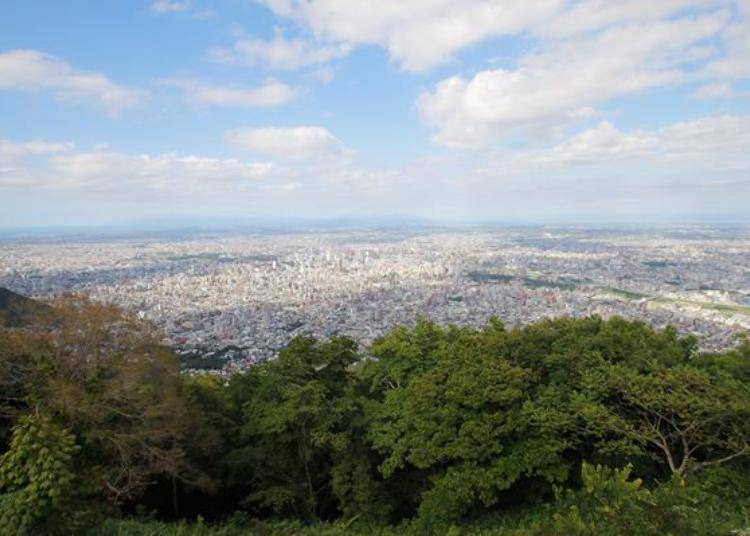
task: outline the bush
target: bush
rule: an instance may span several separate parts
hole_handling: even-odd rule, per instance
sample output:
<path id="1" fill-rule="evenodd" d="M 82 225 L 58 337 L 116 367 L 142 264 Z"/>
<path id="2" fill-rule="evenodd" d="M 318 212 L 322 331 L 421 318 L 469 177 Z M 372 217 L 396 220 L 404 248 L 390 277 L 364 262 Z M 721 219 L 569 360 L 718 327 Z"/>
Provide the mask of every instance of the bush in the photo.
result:
<path id="1" fill-rule="evenodd" d="M 0 534 L 30 534 L 40 531 L 47 534 L 66 532 L 73 528 L 72 523 L 76 517 L 69 514 L 79 506 L 74 504 L 78 481 L 73 463 L 74 457 L 79 449 L 72 434 L 55 423 L 51 419 L 32 414 L 22 418 L 14 428 L 10 448 L 0 459 Z"/>
<path id="2" fill-rule="evenodd" d="M 686 487 L 677 477 L 651 490 L 645 488 L 641 480 L 630 478 L 631 468 L 611 469 L 606 467 L 583 464 L 581 474 L 583 485 L 581 489 L 576 491 L 567 490 L 559 493 L 557 509 L 549 528 L 556 534 L 576 535 L 627 536 L 635 534 L 660 536 L 669 534 L 702 536 L 711 535 L 731 535 L 745 521 L 741 512 L 732 512 L 726 508 L 718 508 L 699 487 Z"/>

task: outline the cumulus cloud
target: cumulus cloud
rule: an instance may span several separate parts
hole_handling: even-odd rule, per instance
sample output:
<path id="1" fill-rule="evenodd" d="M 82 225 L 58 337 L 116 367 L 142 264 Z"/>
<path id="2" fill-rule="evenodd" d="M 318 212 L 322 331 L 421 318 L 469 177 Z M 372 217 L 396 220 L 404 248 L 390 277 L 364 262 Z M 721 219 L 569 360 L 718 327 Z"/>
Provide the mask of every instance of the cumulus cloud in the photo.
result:
<path id="1" fill-rule="evenodd" d="M 214 48 L 209 51 L 208 56 L 212 60 L 223 63 L 245 65 L 265 65 L 273 69 L 290 70 L 308 66 L 324 64 L 347 55 L 352 48 L 346 44 L 332 44 L 316 45 L 304 39 L 288 39 L 278 30 L 273 39 L 268 41 L 250 38 L 242 38 L 237 40 L 231 48 Z"/>
<path id="2" fill-rule="evenodd" d="M 665 18 L 690 9 L 732 4 L 730 0 L 629 0 L 625 2 L 603 2 L 599 0 L 541 0 L 533 2 L 519 2 L 512 0 L 423 0 L 411 2 L 379 1 L 344 2 L 337 0 L 262 0 L 277 15 L 291 19 L 312 32 L 320 42 L 356 45 L 376 44 L 387 49 L 392 59 L 403 68 L 410 71 L 425 71 L 449 60 L 460 50 L 489 38 L 505 35 L 528 34 L 546 39 L 571 37 L 621 24 L 646 22 Z"/>
<path id="3" fill-rule="evenodd" d="M 291 128 L 269 127 L 249 127 L 236 129 L 226 133 L 225 138 L 233 146 L 239 149 L 291 159 L 312 158 L 342 157 L 351 155 L 351 151 L 332 133 L 327 129 L 316 126 L 300 126 Z"/>
<path id="4" fill-rule="evenodd" d="M 173 86 L 183 91 L 185 98 L 190 102 L 201 105 L 235 107 L 272 107 L 284 104 L 294 99 L 297 95 L 297 90 L 279 81 L 271 79 L 256 87 L 249 88 L 216 86 L 195 80 L 183 79 L 172 79 L 162 82 L 168 85 Z"/>
<path id="5" fill-rule="evenodd" d="M 423 122 L 436 129 L 435 141 L 446 146 L 459 147 L 475 147 L 489 144 L 494 137 L 505 135 L 517 128 L 528 128 L 546 124 L 564 124 L 580 116 L 582 112 L 615 97 L 632 94 L 656 87 L 684 83 L 691 79 L 690 64 L 710 56 L 714 51 L 702 42 L 715 36 L 726 26 L 729 16 L 724 10 L 696 15 L 663 20 L 622 24 L 608 27 L 600 31 L 560 40 L 522 58 L 517 68 L 485 70 L 468 79 L 456 76 L 441 80 L 432 91 L 425 92 L 417 98 L 416 107 Z"/>
<path id="6" fill-rule="evenodd" d="M 734 166 L 741 162 L 750 165 L 750 117 L 721 115 L 679 122 L 657 130 L 647 130 L 639 129 L 629 133 L 622 132 L 606 120 L 595 127 L 582 131 L 552 148 L 523 156 L 521 160 L 527 164 L 551 164 L 558 165 L 581 164 L 599 164 L 625 160 L 648 159 L 668 163 L 698 163 L 718 166 L 723 160 Z"/>
<path id="7" fill-rule="evenodd" d="M 528 3 L 505 0 L 423 0 L 412 2 L 342 2 L 338 0 L 261 0 L 276 14 L 295 22 L 313 35 L 318 44 L 286 39 L 278 32 L 273 41 L 244 40 L 248 49 L 242 54 L 239 40 L 235 48 L 220 50 L 227 60 L 293 66 L 315 63 L 312 58 L 326 57 L 360 45 L 376 45 L 385 48 L 394 62 L 407 71 L 425 71 L 452 59 L 458 51 L 496 36 L 511 35 L 523 39 L 528 51 L 514 63 L 504 68 L 481 70 L 472 76 L 452 76 L 439 81 L 432 90 L 421 93 L 415 104 L 422 122 L 436 130 L 434 141 L 445 146 L 471 148 L 489 144 L 512 131 L 525 133 L 560 129 L 593 115 L 595 108 L 615 98 L 640 93 L 654 88 L 699 83 L 695 96 L 702 98 L 725 97 L 741 95 L 733 83 L 750 77 L 750 0 L 629 0 L 625 2 L 603 2 L 599 0 L 544 0 Z"/>
<path id="8" fill-rule="evenodd" d="M 79 103 L 94 103 L 111 113 L 116 113 L 124 109 L 134 107 L 142 102 L 144 95 L 141 91 L 114 83 L 102 74 L 78 71 L 64 61 L 51 55 L 34 50 L 21 49 L 0 53 L 0 89 L 6 89 L 30 92 L 41 91 L 51 91 L 57 100 Z"/>
<path id="9" fill-rule="evenodd" d="M 563 0 L 537 0 L 533 2 L 519 2 L 515 0 L 465 0 L 458 2 L 451 0 L 423 0 L 410 2 L 365 0 L 356 2 L 343 2 L 338 0 L 264 0 L 265 4 L 277 14 L 291 19 L 309 29 L 322 42 L 356 45 L 376 44 L 386 48 L 394 61 L 407 71 L 424 71 L 448 60 L 456 51 L 495 35 L 519 33 L 549 18 L 566 4 Z"/>

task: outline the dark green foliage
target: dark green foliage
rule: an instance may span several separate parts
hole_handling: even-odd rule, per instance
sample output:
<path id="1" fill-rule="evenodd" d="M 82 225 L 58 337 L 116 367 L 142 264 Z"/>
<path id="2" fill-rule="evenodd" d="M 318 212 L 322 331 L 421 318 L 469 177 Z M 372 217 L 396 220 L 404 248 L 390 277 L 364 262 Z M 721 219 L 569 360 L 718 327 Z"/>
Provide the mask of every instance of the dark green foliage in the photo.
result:
<path id="1" fill-rule="evenodd" d="M 380 468 L 386 480 L 421 470 L 426 485 L 413 486 L 420 519 L 427 523 L 444 523 L 513 504 L 546 500 L 555 484 L 577 485 L 581 464 L 587 460 L 619 466 L 631 462 L 647 480 L 680 476 L 745 455 L 750 431 L 750 398 L 745 379 L 736 373 L 745 365 L 740 350 L 705 360 L 696 356 L 694 338 L 679 339 L 673 329 L 657 332 L 642 323 L 614 319 L 606 321 L 595 317 L 581 320 L 547 320 L 520 330 L 506 331 L 495 321 L 482 331 L 453 328 L 445 330 L 421 320 L 411 333 L 401 329 L 375 344 L 372 350 L 377 360 L 365 366 L 363 377 L 375 394 L 369 436 L 375 449 L 385 456 Z"/>
<path id="2" fill-rule="evenodd" d="M 351 340 L 339 337 L 322 344 L 311 338 L 297 338 L 281 352 L 278 359 L 260 364 L 232 382 L 230 389 L 241 412 L 239 428 L 239 445 L 229 453 L 228 459 L 235 480 L 240 475 L 250 482 L 247 504 L 256 504 L 274 513 L 290 515 L 306 519 L 329 517 L 335 513 L 337 507 L 333 492 L 332 472 L 341 463 L 347 463 L 346 450 L 350 443 L 348 426 L 356 409 L 351 392 L 352 384 L 350 368 L 356 359 L 356 347 Z"/>
<path id="3" fill-rule="evenodd" d="M 493 506 L 510 489 L 523 478 L 557 482 L 567 478 L 567 466 L 560 454 L 566 446 L 565 441 L 555 441 L 543 432 L 545 424 L 539 422 L 528 402 L 528 394 L 533 385 L 531 372 L 507 360 L 498 359 L 486 349 L 497 345 L 502 335 L 499 327 L 491 327 L 483 333 L 452 328 L 444 332 L 424 323 L 415 328 L 416 345 L 422 337 L 424 356 L 433 364 L 430 368 L 393 388 L 386 388 L 382 403 L 373 409 L 373 423 L 369 433 L 374 447 L 386 455 L 379 469 L 388 478 L 404 468 L 424 469 L 430 484 L 420 498 L 420 517 L 443 521 L 455 520 L 476 505 Z M 387 354 L 371 367 L 384 369 L 390 366 Z M 429 330 L 433 337 L 425 348 L 424 338 Z M 373 351 L 377 357 L 384 348 L 377 345 Z"/>
<path id="4" fill-rule="evenodd" d="M 536 528 L 538 532 L 555 534 L 576 535 L 628 536 L 633 534 L 646 535 L 727 535 L 735 533 L 737 521 L 747 521 L 741 516 L 731 517 L 716 505 L 715 499 L 697 487 L 689 488 L 674 479 L 651 490 L 643 486 L 641 479 L 631 477 L 631 467 L 616 470 L 584 463 L 581 468 L 582 486 L 577 490 L 563 490 L 559 492 L 551 520 L 539 524 Z"/>
<path id="5" fill-rule="evenodd" d="M 513 535 L 738 534 L 749 527 L 746 512 L 750 492 L 750 342 L 743 338 L 735 349 L 715 354 L 699 354 L 696 339 L 617 318 L 553 319 L 510 331 L 494 318 L 482 329 L 442 327 L 420 318 L 413 328 L 397 327 L 362 354 L 351 339 L 336 337 L 324 342 L 308 337 L 296 338 L 273 359 L 226 380 L 211 376 L 180 376 L 178 361 L 143 327 L 112 309 L 73 301 L 73 321 L 59 315 L 53 331 L 0 330 L 0 396 L 5 450 L 0 467 L 0 522 L 16 531 L 74 531 L 68 521 L 82 519 L 93 503 L 107 497 L 120 513 L 154 510 L 152 518 L 105 522 L 91 534 L 498 534 Z"/>

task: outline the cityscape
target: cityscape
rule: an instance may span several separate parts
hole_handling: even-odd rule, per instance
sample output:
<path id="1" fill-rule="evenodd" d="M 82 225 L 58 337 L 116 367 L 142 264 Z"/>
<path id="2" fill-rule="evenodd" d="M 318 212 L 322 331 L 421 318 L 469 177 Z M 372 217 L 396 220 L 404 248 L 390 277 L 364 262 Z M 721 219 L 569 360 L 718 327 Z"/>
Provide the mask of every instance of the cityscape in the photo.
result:
<path id="1" fill-rule="evenodd" d="M 750 0 L 376 0 L 149 0 L 103 1 L 3 0 L 0 4 L 0 535 L 167 536 L 603 536 L 750 536 Z"/>
<path id="2" fill-rule="evenodd" d="M 350 336 L 364 349 L 396 325 L 412 325 L 420 315 L 442 324 L 479 327 L 494 315 L 508 327 L 522 326 L 548 317 L 618 316 L 646 321 L 659 329 L 671 324 L 680 334 L 695 334 L 703 350 L 719 350 L 734 346 L 738 334 L 750 328 L 750 228 L 693 226 L 651 229 L 631 228 L 498 227 L 317 229 L 296 232 L 208 231 L 194 233 L 41 239 L 5 239 L 0 245 L 0 286 L 36 298 L 49 298 L 67 292 L 85 293 L 95 300 L 116 304 L 159 327 L 167 343 L 181 355 L 184 370 L 213 370 L 228 373 L 272 357 L 296 335 Z"/>

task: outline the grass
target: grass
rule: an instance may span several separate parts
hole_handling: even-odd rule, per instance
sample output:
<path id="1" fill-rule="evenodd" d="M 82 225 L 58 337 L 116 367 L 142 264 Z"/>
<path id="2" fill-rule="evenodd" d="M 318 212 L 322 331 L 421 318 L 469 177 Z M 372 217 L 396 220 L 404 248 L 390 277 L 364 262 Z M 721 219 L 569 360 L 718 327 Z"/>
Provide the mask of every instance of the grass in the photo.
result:
<path id="1" fill-rule="evenodd" d="M 743 306 L 735 304 L 731 304 L 707 302 L 692 300 L 668 298 L 664 297 L 658 297 L 654 298 L 654 303 L 671 304 L 698 307 L 702 309 L 737 314 L 737 313 L 750 316 L 750 307 Z"/>
<path id="2" fill-rule="evenodd" d="M 607 287 L 603 289 L 603 290 L 611 294 L 624 298 L 634 300 L 648 298 L 653 298 L 650 295 L 611 287 Z"/>
<path id="3" fill-rule="evenodd" d="M 485 272 L 479 272 L 475 271 L 467 274 L 469 278 L 476 282 L 508 283 L 519 278 L 525 286 L 533 289 L 540 288 L 548 288 L 562 290 L 566 290 L 573 291 L 581 281 L 573 279 L 568 279 L 557 281 L 528 276 L 522 277 L 510 274 L 500 274 Z"/>

